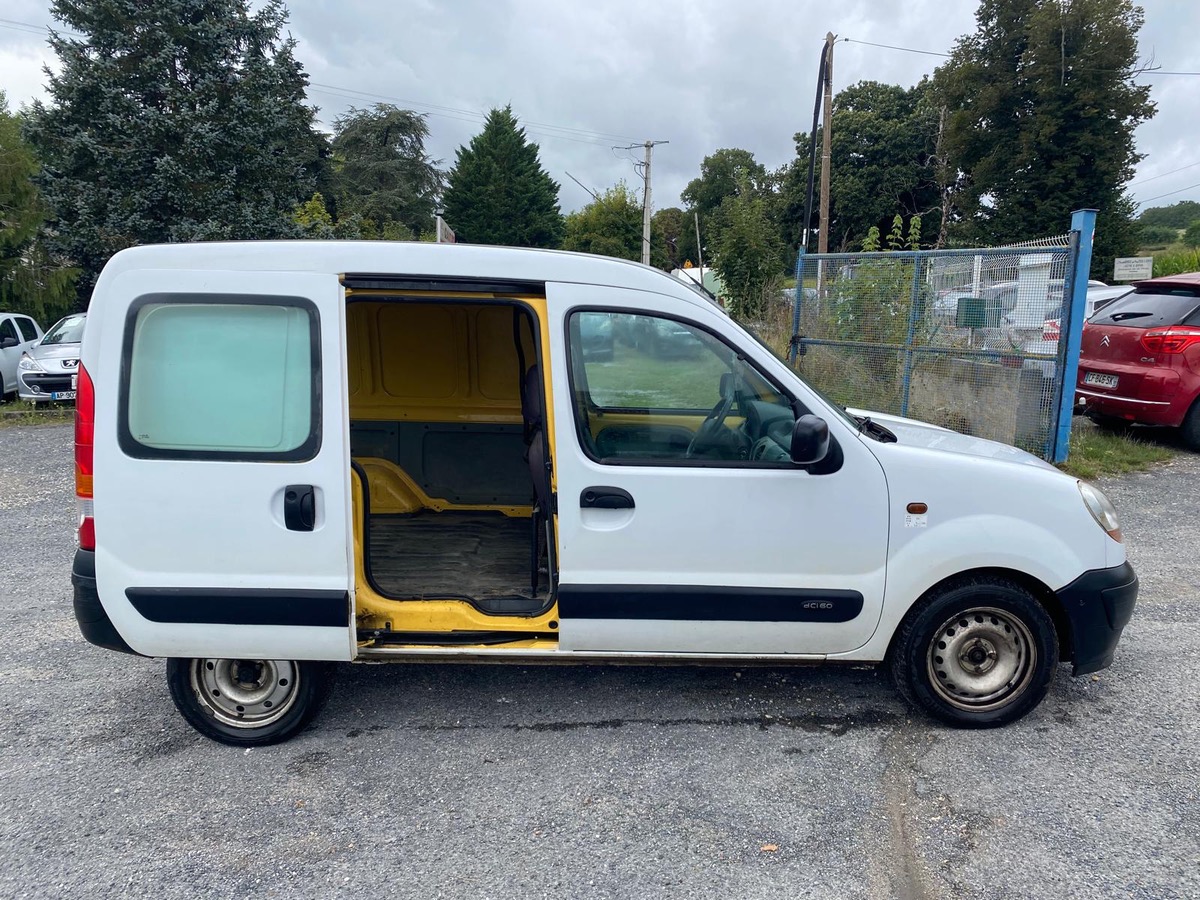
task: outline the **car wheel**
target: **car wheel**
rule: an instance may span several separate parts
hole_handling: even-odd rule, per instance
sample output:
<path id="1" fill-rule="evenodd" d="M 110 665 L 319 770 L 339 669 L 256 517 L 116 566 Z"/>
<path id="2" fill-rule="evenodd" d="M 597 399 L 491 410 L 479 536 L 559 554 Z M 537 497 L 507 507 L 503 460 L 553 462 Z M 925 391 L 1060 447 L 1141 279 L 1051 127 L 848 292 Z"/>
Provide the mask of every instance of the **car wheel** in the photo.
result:
<path id="1" fill-rule="evenodd" d="M 262 746 L 285 741 L 305 727 L 325 704 L 331 687 L 333 669 L 330 663 L 302 661 L 171 658 L 167 663 L 167 679 L 173 701 L 185 720 L 203 735 L 221 743 L 237 746 Z"/>
<path id="2" fill-rule="evenodd" d="M 1129 421 L 1118 417 L 1105 415 L 1098 413 L 1092 413 L 1087 415 L 1099 430 L 1115 434 L 1123 434 L 1127 433 L 1131 430 L 1133 423 Z"/>
<path id="3" fill-rule="evenodd" d="M 1185 446 L 1192 451 L 1200 452 L 1200 399 L 1196 399 L 1180 427 L 1180 433 Z"/>
<path id="4" fill-rule="evenodd" d="M 1058 663 L 1058 641 L 1053 621 L 1044 607 L 1029 592 L 1015 582 L 1001 578 L 974 578 L 947 585 L 926 596 L 906 617 L 896 635 L 890 661 L 892 677 L 901 696 L 943 723 L 966 728 L 997 727 L 1019 719 L 1039 704 L 1051 686 Z"/>

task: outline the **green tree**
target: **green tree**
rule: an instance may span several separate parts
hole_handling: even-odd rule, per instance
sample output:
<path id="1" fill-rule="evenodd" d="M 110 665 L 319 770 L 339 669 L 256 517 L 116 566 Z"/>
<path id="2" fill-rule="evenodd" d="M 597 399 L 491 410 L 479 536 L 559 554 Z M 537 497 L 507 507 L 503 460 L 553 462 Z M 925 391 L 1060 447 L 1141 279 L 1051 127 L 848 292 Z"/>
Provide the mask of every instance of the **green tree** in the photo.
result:
<path id="1" fill-rule="evenodd" d="M 429 134 L 425 116 L 387 104 L 377 104 L 368 110 L 351 109 L 335 121 L 335 135 L 331 142 L 336 216 L 339 220 L 352 216 L 371 222 L 374 229 L 408 239 L 434 228 L 434 214 L 444 182 L 436 162 L 426 154 L 424 143 Z"/>
<path id="2" fill-rule="evenodd" d="M 1200 219 L 1200 202 L 1184 200 L 1164 207 L 1156 207 L 1145 210 L 1138 217 L 1139 224 L 1146 226 L 1161 226 L 1181 230 L 1187 228 L 1191 223 Z"/>
<path id="3" fill-rule="evenodd" d="M 1132 219 L 1133 206 L 1124 189 L 1140 157 L 1134 149 L 1134 130 L 1154 113 L 1147 86 L 1135 83 L 1138 32 L 1143 22 L 1143 11 L 1127 0 L 982 0 L 977 11 L 978 31 L 959 40 L 948 63 L 935 72 L 938 98 L 949 110 L 946 128 L 947 152 L 958 174 L 955 199 L 964 221 L 955 228 L 960 239 L 990 245 L 1065 232 L 1071 210 L 1089 206 L 1100 210 L 1093 259 L 1093 272 L 1111 271 L 1113 256 L 1132 254 L 1137 242 Z"/>
<path id="4" fill-rule="evenodd" d="M 642 208 L 638 196 L 622 181 L 579 210 L 566 216 L 563 249 L 615 257 L 637 261 L 641 259 L 642 236 Z"/>
<path id="5" fill-rule="evenodd" d="M 48 252 L 43 239 L 44 210 L 34 180 L 38 170 L 38 163 L 31 147 L 22 139 L 19 118 L 9 113 L 5 94 L 0 90 L 0 309 L 27 313 L 45 325 L 69 311 L 74 302 L 74 270 L 62 265 L 57 265 Z"/>
<path id="6" fill-rule="evenodd" d="M 831 247 L 849 247 L 861 241 L 871 226 L 886 229 L 898 209 L 905 218 L 918 214 L 927 220 L 935 234 L 940 218 L 940 194 L 934 165 L 938 123 L 937 111 L 927 99 L 928 85 L 925 81 L 911 89 L 865 80 L 842 90 L 834 98 L 833 135 L 831 153 L 831 203 L 829 233 Z M 807 139 L 802 149 L 807 154 Z"/>
<path id="7" fill-rule="evenodd" d="M 764 194 L 770 191 L 770 179 L 764 166 L 757 162 L 749 151 L 735 148 L 727 148 L 716 151 L 702 160 L 700 176 L 689 183 L 680 195 L 691 211 L 700 213 L 702 227 L 717 213 L 726 199 L 746 193 Z"/>
<path id="8" fill-rule="evenodd" d="M 1194 248 L 1200 247 L 1200 219 L 1191 223 L 1186 229 L 1182 239 L 1184 244 L 1189 247 Z"/>
<path id="9" fill-rule="evenodd" d="M 472 139 L 469 146 L 459 148 L 444 197 L 446 219 L 462 242 L 551 248 L 560 246 L 564 233 L 564 224 L 558 200 L 559 187 L 541 167 L 537 145 L 529 143 L 510 107 L 491 110 L 482 131 Z"/>
<path id="10" fill-rule="evenodd" d="M 34 103 L 27 131 L 44 164 L 41 180 L 58 248 L 82 268 L 81 290 L 89 291 L 102 265 L 116 251 L 139 243 L 199 240 L 280 238 L 297 234 L 291 214 L 295 204 L 314 193 L 324 141 L 312 130 L 314 111 L 303 104 L 307 78 L 293 54 L 294 40 L 281 37 L 287 14 L 280 0 L 268 0 L 254 13 L 245 0 L 53 0 L 52 13 L 68 30 L 49 39 L 59 59 L 59 72 L 49 74 L 50 105 Z"/>
<path id="11" fill-rule="evenodd" d="M 683 267 L 684 263 L 689 261 L 696 266 L 699 260 L 693 216 L 676 207 L 668 207 L 657 211 L 653 214 L 651 224 L 651 263 L 657 267 L 669 271 Z"/>
<path id="12" fill-rule="evenodd" d="M 731 312 L 740 318 L 753 320 L 761 316 L 770 297 L 780 292 L 787 249 L 772 218 L 769 199 L 745 189 L 735 195 L 727 198 L 720 208 L 718 218 L 724 223 L 715 244 L 714 265 L 721 278 L 730 302 Z"/>

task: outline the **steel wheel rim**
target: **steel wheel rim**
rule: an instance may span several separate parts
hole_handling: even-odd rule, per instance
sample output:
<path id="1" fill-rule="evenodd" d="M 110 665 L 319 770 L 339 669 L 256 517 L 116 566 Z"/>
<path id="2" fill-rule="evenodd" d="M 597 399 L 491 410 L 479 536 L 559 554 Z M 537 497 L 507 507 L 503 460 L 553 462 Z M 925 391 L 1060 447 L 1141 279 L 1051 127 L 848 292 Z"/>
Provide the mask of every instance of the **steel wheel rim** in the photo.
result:
<path id="1" fill-rule="evenodd" d="M 930 685 L 938 698 L 959 709 L 975 712 L 988 711 L 1004 705 L 1022 693 L 1032 680 L 1037 661 L 1037 651 L 1030 628 L 1018 617 L 1006 611 L 990 607 L 980 607 L 966 610 L 946 620 L 933 634 L 927 651 L 927 667 Z"/>
<path id="2" fill-rule="evenodd" d="M 191 686 L 202 707 L 220 723 L 236 728 L 261 728 L 280 720 L 295 704 L 300 683 L 298 666 L 290 661 L 213 659 L 194 659 L 191 666 Z"/>

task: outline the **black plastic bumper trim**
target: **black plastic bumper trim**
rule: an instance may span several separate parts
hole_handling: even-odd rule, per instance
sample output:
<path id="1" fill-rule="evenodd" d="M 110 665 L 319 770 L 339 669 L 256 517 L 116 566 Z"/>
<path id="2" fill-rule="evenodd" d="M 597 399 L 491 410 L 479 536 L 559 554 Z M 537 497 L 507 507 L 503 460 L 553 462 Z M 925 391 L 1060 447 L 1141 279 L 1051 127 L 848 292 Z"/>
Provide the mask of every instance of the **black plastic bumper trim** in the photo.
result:
<path id="1" fill-rule="evenodd" d="M 82 635 L 90 643 L 103 648 L 136 655 L 135 651 L 129 646 L 117 631 L 100 601 L 96 587 L 94 551 L 78 549 L 74 558 L 72 572 L 74 614 Z"/>
<path id="2" fill-rule="evenodd" d="M 349 623 L 349 595 L 346 591 L 325 590 L 243 589 L 221 588 L 128 588 L 125 593 L 136 610 L 147 619 L 161 623 L 347 627 Z"/>
<path id="3" fill-rule="evenodd" d="M 1139 587 L 1138 579 L 1131 565 L 1127 562 L 1120 566 L 1086 572 L 1056 593 L 1070 622 L 1073 674 L 1077 676 L 1096 672 L 1111 664 L 1121 633 L 1133 614 Z"/>
<path id="4" fill-rule="evenodd" d="M 564 619 L 608 619 L 775 622 L 845 622 L 856 618 L 863 610 L 864 600 L 862 593 L 853 590 L 765 588 L 671 585 L 591 585 L 561 584 L 558 590 L 559 616 Z"/>

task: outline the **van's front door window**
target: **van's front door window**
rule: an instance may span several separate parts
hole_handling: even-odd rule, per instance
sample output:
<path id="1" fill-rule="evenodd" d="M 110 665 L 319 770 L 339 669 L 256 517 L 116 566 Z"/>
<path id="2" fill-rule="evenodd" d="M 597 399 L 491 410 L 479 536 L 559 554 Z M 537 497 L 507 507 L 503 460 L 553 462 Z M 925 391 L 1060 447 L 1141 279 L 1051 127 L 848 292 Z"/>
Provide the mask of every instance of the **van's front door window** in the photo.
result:
<path id="1" fill-rule="evenodd" d="M 580 311 L 570 317 L 570 353 L 578 433 L 582 447 L 593 458 L 603 462 L 696 460 L 776 463 L 788 461 L 794 414 L 791 402 L 733 348 L 696 325 L 666 317 L 605 311 Z"/>

